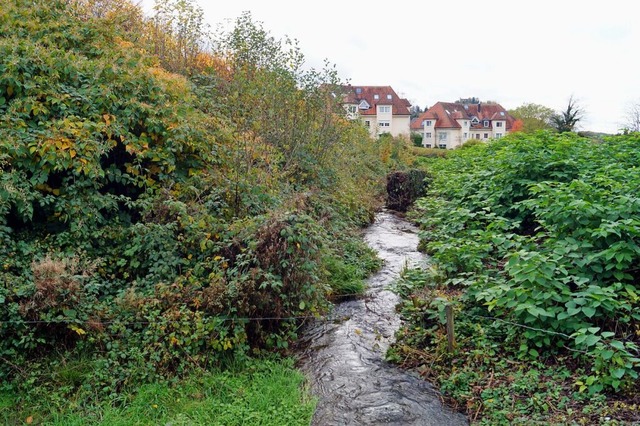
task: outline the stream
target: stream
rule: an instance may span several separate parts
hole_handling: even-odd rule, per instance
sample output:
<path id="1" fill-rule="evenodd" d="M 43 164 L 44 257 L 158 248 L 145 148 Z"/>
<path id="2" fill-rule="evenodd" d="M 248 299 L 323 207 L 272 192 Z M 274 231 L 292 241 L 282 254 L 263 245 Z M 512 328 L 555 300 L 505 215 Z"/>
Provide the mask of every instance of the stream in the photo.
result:
<path id="1" fill-rule="evenodd" d="M 318 426 L 341 425 L 468 425 L 466 417 L 443 406 L 436 390 L 416 374 L 400 369 L 384 360 L 384 355 L 401 323 L 395 308 L 400 298 L 386 288 L 396 278 L 405 265 L 415 265 L 426 260 L 425 256 L 416 250 L 419 240 L 416 229 L 412 224 L 388 211 L 382 211 L 376 215 L 375 222 L 364 231 L 364 238 L 368 245 L 377 251 L 384 264 L 381 270 L 367 280 L 368 288 L 364 298 L 345 301 L 336 305 L 332 317 L 334 321 L 318 321 L 309 325 L 302 333 L 299 367 L 308 377 L 312 394 L 319 400 L 312 424 Z"/>

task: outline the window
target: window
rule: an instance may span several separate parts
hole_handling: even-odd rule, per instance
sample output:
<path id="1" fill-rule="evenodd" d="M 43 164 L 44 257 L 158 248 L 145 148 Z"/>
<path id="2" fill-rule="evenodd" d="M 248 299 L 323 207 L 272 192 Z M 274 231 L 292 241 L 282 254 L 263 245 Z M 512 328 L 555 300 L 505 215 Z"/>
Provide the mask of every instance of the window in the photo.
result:
<path id="1" fill-rule="evenodd" d="M 387 96 L 386 96 L 388 100 L 392 100 L 392 95 L 391 94 L 387 94 Z"/>
<path id="2" fill-rule="evenodd" d="M 476 135 L 475 133 L 475 138 L 478 139 L 480 139 L 480 135 L 478 132 Z"/>
<path id="3" fill-rule="evenodd" d="M 379 113 L 390 113 L 391 111 L 391 106 L 379 106 Z"/>
<path id="4" fill-rule="evenodd" d="M 466 121 L 464 121 L 464 125 L 465 127 L 468 126 L 468 122 Z"/>
<path id="5" fill-rule="evenodd" d="M 374 94 L 374 99 L 377 100 L 379 99 L 379 95 L 378 94 Z"/>
<path id="6" fill-rule="evenodd" d="M 447 133 L 439 133 L 439 141 L 446 141 L 447 139 Z"/>
<path id="7" fill-rule="evenodd" d="M 441 149 L 446 149 L 447 147 L 447 145 L 445 144 L 440 144 L 437 146 Z"/>
<path id="8" fill-rule="evenodd" d="M 426 138 L 432 138 L 432 133 L 430 132 L 426 132 L 425 135 Z"/>
<path id="9" fill-rule="evenodd" d="M 484 133 L 484 139 L 488 139 L 488 133 Z"/>
<path id="10" fill-rule="evenodd" d="M 503 136 L 502 133 L 496 133 L 495 137 L 498 139 L 502 137 Z"/>
<path id="11" fill-rule="evenodd" d="M 464 138 L 465 140 L 468 139 L 468 133 L 465 132 L 464 134 Z"/>
<path id="12" fill-rule="evenodd" d="M 357 109 L 355 105 L 349 105 L 348 108 L 348 112 L 354 114 L 355 114 Z"/>
<path id="13" fill-rule="evenodd" d="M 359 108 L 365 110 L 369 109 L 370 107 L 370 105 L 365 101 L 367 100 L 362 100 L 359 105 Z"/>
<path id="14" fill-rule="evenodd" d="M 476 124 L 480 121 L 479 120 L 477 117 L 473 117 L 471 121 L 473 125 L 474 124 Z"/>
<path id="15" fill-rule="evenodd" d="M 380 121 L 378 124 L 379 127 L 390 127 L 390 122 L 388 121 Z"/>
<path id="16" fill-rule="evenodd" d="M 432 148 L 432 144 L 425 144 L 424 146 L 427 148 Z"/>
<path id="17" fill-rule="evenodd" d="M 370 127 L 371 122 L 369 121 L 371 120 L 365 120 L 364 123 L 366 127 Z"/>
<path id="18" fill-rule="evenodd" d="M 357 94 L 361 94 L 362 92 L 362 88 L 356 88 L 355 90 Z"/>
<path id="19" fill-rule="evenodd" d="M 484 120 L 483 125 L 485 127 L 489 127 L 489 120 Z"/>
<path id="20" fill-rule="evenodd" d="M 496 123 L 496 127 L 502 127 L 503 125 L 504 124 L 500 121 L 499 121 L 497 122 Z"/>
<path id="21" fill-rule="evenodd" d="M 430 120 L 425 120 L 425 125 L 429 127 L 432 125 L 432 121 Z"/>

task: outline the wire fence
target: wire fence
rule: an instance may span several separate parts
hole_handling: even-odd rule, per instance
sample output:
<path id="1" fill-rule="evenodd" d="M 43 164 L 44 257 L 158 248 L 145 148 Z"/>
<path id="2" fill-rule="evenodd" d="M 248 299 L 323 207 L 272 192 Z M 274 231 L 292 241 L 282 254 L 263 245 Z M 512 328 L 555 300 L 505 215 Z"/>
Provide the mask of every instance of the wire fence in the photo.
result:
<path id="1" fill-rule="evenodd" d="M 242 322 L 273 321 L 292 321 L 313 319 L 317 321 L 331 322 L 343 318 L 334 314 L 332 307 L 327 313 L 321 314 L 282 316 L 274 316 L 252 317 L 232 316 L 211 314 L 209 318 L 214 321 L 223 322 L 233 321 Z M 27 325 L 46 324 L 70 324 L 77 325 L 83 322 L 92 321 L 91 319 L 84 321 L 80 319 L 56 318 L 45 320 L 27 320 L 29 319 L 0 320 L 0 327 L 4 324 L 23 324 Z M 106 320 L 94 319 L 102 325 L 116 324 L 133 325 L 144 325 L 157 323 L 158 319 L 150 320 L 122 321 L 124 320 Z M 349 293 L 347 294 L 331 295 L 331 298 L 340 299 L 367 299 L 370 295 L 359 293 Z M 165 318 L 162 323 L 184 323 L 192 318 L 172 319 Z"/>

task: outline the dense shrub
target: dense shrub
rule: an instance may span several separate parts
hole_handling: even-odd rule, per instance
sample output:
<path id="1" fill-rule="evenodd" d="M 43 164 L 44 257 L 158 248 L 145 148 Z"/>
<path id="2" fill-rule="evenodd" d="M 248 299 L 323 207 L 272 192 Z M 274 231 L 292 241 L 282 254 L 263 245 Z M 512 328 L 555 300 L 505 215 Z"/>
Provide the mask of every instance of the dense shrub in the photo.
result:
<path id="1" fill-rule="evenodd" d="M 428 184 L 427 179 L 427 174 L 424 170 L 412 169 L 407 171 L 396 171 L 387 175 L 387 181 L 386 185 L 387 193 L 387 199 L 386 204 L 388 208 L 401 212 L 406 212 L 408 208 L 412 205 L 417 198 L 424 195 Z"/>
<path id="2" fill-rule="evenodd" d="M 638 331 L 640 326 L 638 277 L 640 224 L 638 156 L 640 141 L 637 136 L 609 137 L 604 144 L 574 136 L 541 132 L 533 135 L 512 135 L 506 139 L 453 151 L 447 158 L 427 162 L 434 181 L 428 197 L 418 200 L 415 218 L 423 228 L 421 247 L 433 257 L 434 265 L 430 273 L 432 285 L 452 292 L 448 297 L 461 305 L 462 321 L 472 322 L 491 317 L 504 322 L 495 338 L 504 342 L 503 348 L 526 360 L 571 354 L 589 371 L 582 380 L 582 388 L 594 393 L 607 389 L 629 389 L 636 382 L 639 366 Z M 442 308 L 427 300 L 417 311 Z"/>
<path id="3" fill-rule="evenodd" d="M 133 34 L 119 19 L 102 19 L 88 2 L 9 0 L 0 11 L 0 358 L 13 361 L 0 363 L 0 383 L 29 391 L 48 363 L 59 365 L 74 357 L 89 358 L 94 377 L 83 376 L 61 392 L 72 392 L 82 386 L 110 396 L 129 384 L 180 374 L 193 366 L 213 365 L 228 357 L 285 349 L 303 320 L 320 314 L 328 307 L 328 296 L 340 291 L 342 273 L 354 283 L 379 263 L 358 238 L 357 227 L 368 223 L 381 202 L 386 171 L 408 158 L 405 145 L 396 141 L 372 141 L 365 129 L 346 120 L 329 91 L 339 82 L 333 70 L 303 71 L 300 50 L 287 48 L 243 14 L 232 31 L 220 35 L 220 46 L 196 69 L 183 70 L 188 76 L 169 73 L 158 66 L 159 59 L 125 39 Z M 144 31 L 144 22 L 136 22 L 136 31 Z"/>

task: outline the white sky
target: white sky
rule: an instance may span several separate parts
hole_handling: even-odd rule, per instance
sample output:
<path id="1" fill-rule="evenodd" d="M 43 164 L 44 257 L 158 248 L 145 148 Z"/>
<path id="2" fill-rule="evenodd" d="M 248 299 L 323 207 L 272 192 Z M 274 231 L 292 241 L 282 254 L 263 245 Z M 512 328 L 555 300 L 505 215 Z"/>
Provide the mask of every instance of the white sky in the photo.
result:
<path id="1" fill-rule="evenodd" d="M 622 127 L 626 111 L 631 103 L 640 103 L 640 4 L 635 0 L 556 0 L 516 1 L 500 0 L 412 1 L 362 2 L 329 0 L 308 2 L 287 0 L 197 0 L 212 28 L 237 18 L 245 11 L 250 11 L 254 21 L 262 23 L 264 29 L 279 40 L 287 36 L 297 41 L 309 67 L 321 68 L 325 59 L 336 66 L 340 78 L 355 85 L 388 85 L 413 104 L 424 108 L 439 101 L 452 102 L 462 97 L 479 97 L 482 101 L 493 100 L 510 110 L 525 103 L 536 103 L 558 110 L 565 108 L 572 94 L 587 113 L 579 129 L 615 133 Z M 146 4 L 152 4 L 154 0 L 142 0 Z"/>

